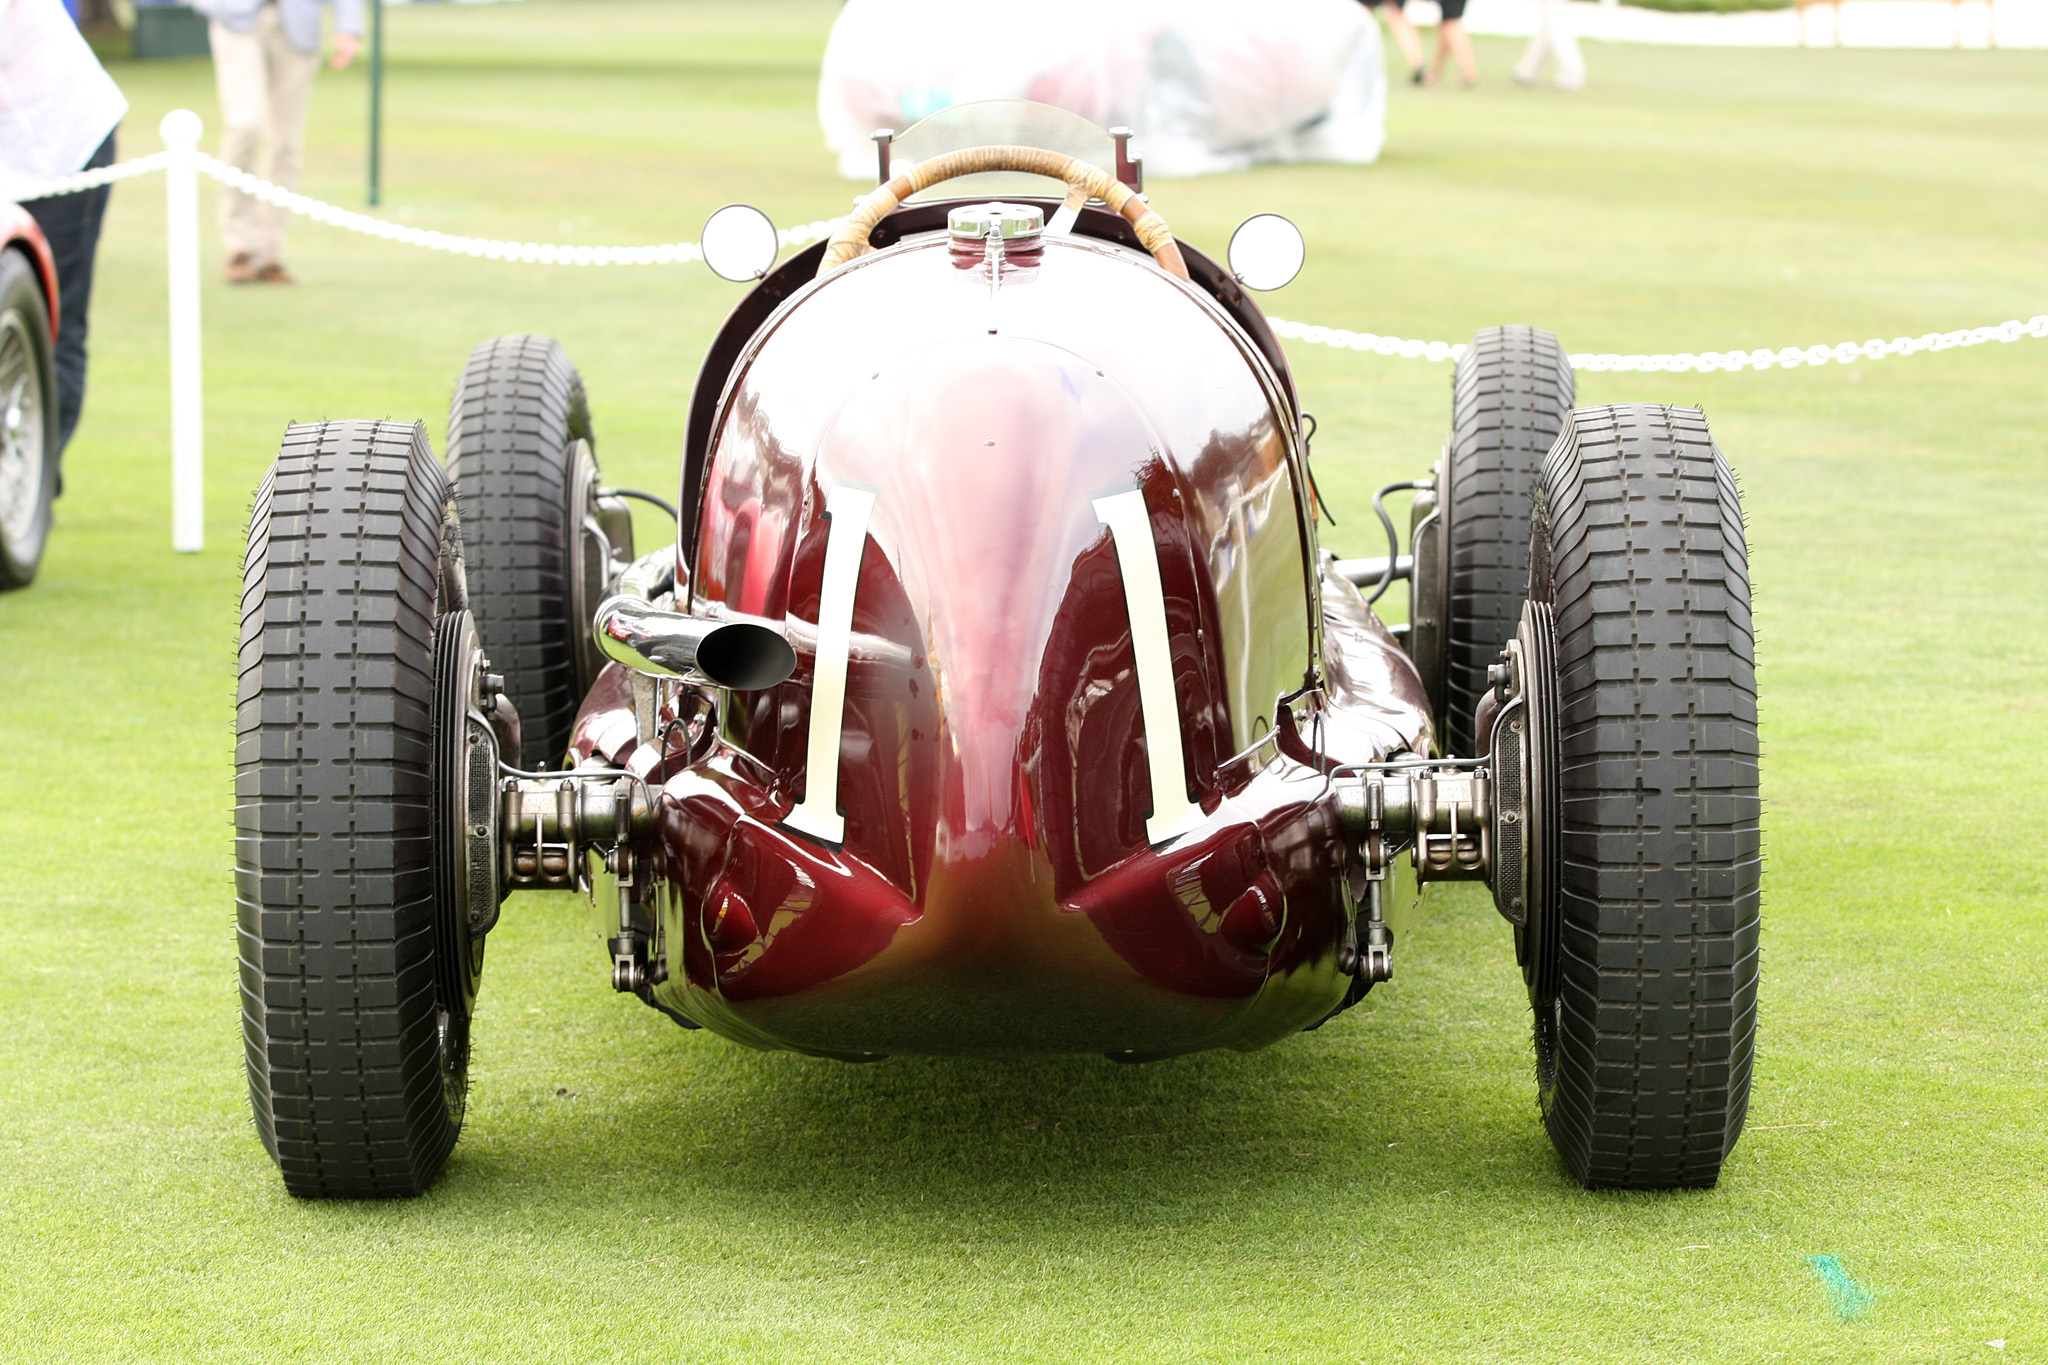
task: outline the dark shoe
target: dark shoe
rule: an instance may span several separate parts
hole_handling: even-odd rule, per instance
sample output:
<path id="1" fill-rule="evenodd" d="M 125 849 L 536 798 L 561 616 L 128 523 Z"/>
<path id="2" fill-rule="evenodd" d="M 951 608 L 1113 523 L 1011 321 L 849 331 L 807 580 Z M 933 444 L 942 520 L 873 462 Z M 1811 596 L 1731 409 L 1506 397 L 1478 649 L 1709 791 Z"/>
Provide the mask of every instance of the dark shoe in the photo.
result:
<path id="1" fill-rule="evenodd" d="M 1426 74 L 1424 66 L 1417 66 L 1412 69 L 1410 78 L 1412 84 L 1419 86 L 1425 84 Z"/>
<path id="2" fill-rule="evenodd" d="M 264 265 L 253 274 L 253 281 L 261 283 L 290 284 L 295 282 L 291 273 L 279 262 L 271 262 Z"/>
<path id="3" fill-rule="evenodd" d="M 226 265 L 225 278 L 230 284 L 242 284 L 254 281 L 258 275 L 258 267 L 253 254 L 248 252 L 241 252 L 233 254 Z"/>

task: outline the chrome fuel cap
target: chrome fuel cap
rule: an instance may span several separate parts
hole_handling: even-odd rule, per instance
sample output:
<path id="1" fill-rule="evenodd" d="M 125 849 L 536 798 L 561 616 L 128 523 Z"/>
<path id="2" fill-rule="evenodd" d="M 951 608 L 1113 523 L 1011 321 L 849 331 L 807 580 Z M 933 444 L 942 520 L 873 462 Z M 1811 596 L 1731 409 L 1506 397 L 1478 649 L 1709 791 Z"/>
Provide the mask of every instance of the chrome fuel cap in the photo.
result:
<path id="1" fill-rule="evenodd" d="M 955 242 L 980 242 L 993 237 L 1004 241 L 1018 243 L 1036 240 L 1044 230 L 1044 215 L 1039 207 L 998 202 L 956 207 L 949 212 L 948 223 L 950 233 Z"/>

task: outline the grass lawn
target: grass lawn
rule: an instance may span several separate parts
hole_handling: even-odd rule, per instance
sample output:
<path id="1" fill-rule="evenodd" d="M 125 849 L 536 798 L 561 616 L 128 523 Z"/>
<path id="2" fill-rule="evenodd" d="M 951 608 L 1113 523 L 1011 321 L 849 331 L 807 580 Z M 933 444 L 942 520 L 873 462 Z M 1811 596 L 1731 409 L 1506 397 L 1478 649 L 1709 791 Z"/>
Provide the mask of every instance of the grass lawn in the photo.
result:
<path id="1" fill-rule="evenodd" d="M 505 331 L 553 332 L 584 369 L 606 470 L 623 483 L 671 487 L 697 359 L 736 292 L 700 267 L 573 269 L 453 259 L 297 222 L 293 289 L 229 290 L 206 258 L 208 549 L 169 552 L 162 181 L 119 187 L 101 253 L 90 396 L 42 579 L 0 608 L 0 1360 L 992 1360 L 2019 1361 L 2048 1349 L 2048 341 L 1837 367 L 1710 376 L 1583 375 L 1580 400 L 1700 403 L 1744 480 L 1758 597 L 1768 831 L 1761 1028 L 1751 1123 L 1716 1190 L 1659 1196 L 1584 1193 L 1564 1180 L 1536 1118 L 1526 1015 L 1507 931 L 1479 894 L 1440 895 L 1397 954 L 1399 978 L 1332 1026 L 1269 1050 L 1123 1068 L 1093 1057 L 1010 1063 L 896 1060 L 864 1068 L 744 1050 L 617 998 L 568 898 L 517 899 L 492 940 L 466 1132 L 438 1188 L 411 1204 L 315 1205 L 289 1200 L 249 1126 L 237 1020 L 231 876 L 232 698 L 241 520 L 290 418 L 424 417 L 439 448 L 450 387 L 472 342 Z M 1920 334 L 2048 311 L 2048 53 L 1591 48 L 1592 88 L 1577 97 L 1513 87 L 1514 44 L 1481 40 L 1478 91 L 1394 89 L 1386 160 L 1155 184 L 1155 203 L 1188 241 L 1219 254 L 1233 223 L 1260 209 L 1293 215 L 1311 243 L 1305 275 L 1270 304 L 1277 315 L 1404 336 L 1457 339 L 1501 320 L 1550 325 L 1573 351 L 1702 350 Z M 535 2 L 391 12 L 385 212 L 452 233 L 623 244 L 691 239 L 711 208 L 747 199 L 787 224 L 833 214 L 858 187 L 833 179 L 811 108 L 832 3 Z M 1372 553 L 1370 488 L 1426 469 L 1447 423 L 1448 365 L 1294 348 L 1341 553 Z M 304 188 L 360 206 L 365 82 L 359 70 L 320 78 Z M 149 152 L 167 108 L 219 115 L 203 61 L 117 66 L 133 105 L 123 152 Z"/>

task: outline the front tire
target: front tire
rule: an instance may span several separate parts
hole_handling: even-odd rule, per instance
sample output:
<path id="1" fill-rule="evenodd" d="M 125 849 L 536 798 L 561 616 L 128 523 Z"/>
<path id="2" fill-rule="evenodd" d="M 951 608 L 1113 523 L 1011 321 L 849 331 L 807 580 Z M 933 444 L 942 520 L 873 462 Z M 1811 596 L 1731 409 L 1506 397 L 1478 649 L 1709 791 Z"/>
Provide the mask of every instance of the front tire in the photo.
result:
<path id="1" fill-rule="evenodd" d="M 294 1196 L 354 1198 L 418 1195 L 431 1184 L 453 1146 L 464 1115 L 470 1017 L 482 940 L 459 922 L 437 812 L 450 780 L 442 750 L 447 642 L 464 620 L 448 488 L 419 425 L 353 421 L 293 425 L 255 501 L 245 562 L 237 714 L 237 909 L 246 1060 L 256 1127 Z"/>
<path id="2" fill-rule="evenodd" d="M 20 250 L 0 249 L 0 591 L 28 585 L 36 574 L 48 538 L 58 468 L 56 379 L 47 305 L 32 266 Z"/>
<path id="3" fill-rule="evenodd" d="M 1558 692 L 1558 870 L 1550 923 L 1528 936 L 1555 960 L 1529 964 L 1541 1114 L 1570 1173 L 1587 1187 L 1656 1188 L 1713 1186 L 1746 1116 L 1756 1024 L 1760 858 L 1756 693 L 1746 543 L 1735 480 L 1698 411 L 1631 404 L 1574 412 L 1544 468 L 1535 514 L 1529 598 L 1554 608 Z"/>

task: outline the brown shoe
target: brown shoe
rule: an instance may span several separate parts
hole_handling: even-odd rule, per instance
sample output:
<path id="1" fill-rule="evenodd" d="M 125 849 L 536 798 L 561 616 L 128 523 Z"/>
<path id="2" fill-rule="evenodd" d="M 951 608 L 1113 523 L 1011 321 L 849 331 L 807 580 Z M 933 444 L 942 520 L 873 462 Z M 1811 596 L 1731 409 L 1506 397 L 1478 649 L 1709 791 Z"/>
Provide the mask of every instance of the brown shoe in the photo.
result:
<path id="1" fill-rule="evenodd" d="M 258 276 L 258 268 L 254 255 L 248 252 L 239 252 L 232 255 L 226 265 L 225 278 L 230 284 L 242 284 L 254 281 Z"/>
<path id="2" fill-rule="evenodd" d="M 264 265 L 253 274 L 253 281 L 261 283 L 290 284 L 295 282 L 291 273 L 279 262 L 274 261 Z"/>

